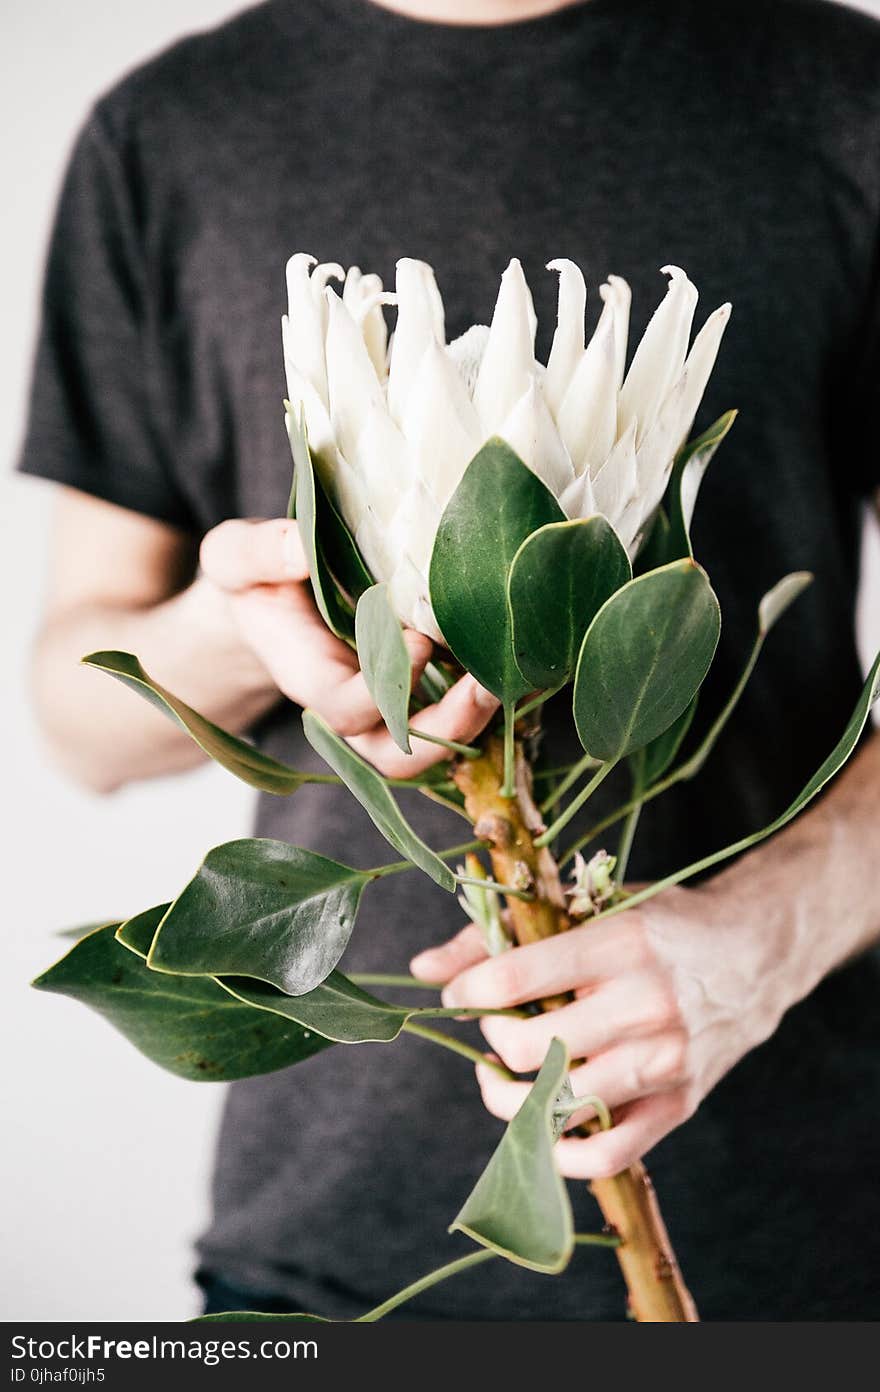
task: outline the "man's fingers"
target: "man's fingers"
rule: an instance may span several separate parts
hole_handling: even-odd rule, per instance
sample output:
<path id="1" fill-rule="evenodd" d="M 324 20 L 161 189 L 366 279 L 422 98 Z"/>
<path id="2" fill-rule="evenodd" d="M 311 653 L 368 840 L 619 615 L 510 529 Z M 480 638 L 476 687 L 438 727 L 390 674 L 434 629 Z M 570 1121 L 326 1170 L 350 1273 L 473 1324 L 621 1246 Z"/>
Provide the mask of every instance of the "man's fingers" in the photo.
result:
<path id="1" fill-rule="evenodd" d="M 598 1131 L 586 1138 L 564 1137 L 557 1142 L 554 1153 L 561 1172 L 566 1178 L 588 1180 L 612 1177 L 640 1159 L 673 1129 L 688 1119 L 695 1109 L 690 1094 L 683 1088 L 650 1096 L 625 1105 L 615 1112 L 614 1124 L 610 1129 Z M 484 1065 L 477 1065 L 477 1074 L 484 1102 L 491 1113 L 508 1121 L 520 1108 L 532 1085 L 505 1080 L 495 1071 Z M 575 1070 L 572 1074 L 572 1084 L 576 1093 L 583 1091 L 579 1076 L 586 1070 Z M 609 1106 L 615 1105 L 603 1096 Z"/>
<path id="2" fill-rule="evenodd" d="M 693 1114 L 694 1106 L 687 1093 L 680 1090 L 661 1094 L 640 1100 L 620 1110 L 611 1129 L 597 1132 L 585 1139 L 563 1138 L 556 1144 L 555 1153 L 561 1173 L 567 1178 L 586 1180 L 608 1178 L 620 1173 L 648 1153 L 663 1137 Z"/>
<path id="3" fill-rule="evenodd" d="M 484 958 L 487 954 L 481 933 L 476 924 L 470 923 L 451 939 L 444 943 L 421 952 L 410 961 L 410 970 L 414 976 L 426 981 L 443 983 L 469 966 Z"/>
<path id="4" fill-rule="evenodd" d="M 649 1095 L 676 1090 L 685 1086 L 687 1079 L 687 1043 L 684 1034 L 671 1031 L 641 1039 L 629 1040 L 608 1049 L 571 1071 L 570 1080 L 575 1098 L 587 1095 L 597 1096 L 610 1108 L 615 1109 Z M 477 1075 L 484 1103 L 492 1114 L 504 1120 L 510 1120 L 522 1104 L 531 1084 L 506 1079 L 495 1070 L 478 1064 Z M 593 1117 L 596 1110 L 589 1106 L 572 1115 L 566 1126 L 570 1128 Z"/>
<path id="5" fill-rule="evenodd" d="M 427 707 L 415 715 L 411 722 L 412 728 L 434 736 L 466 744 L 482 732 L 500 706 L 500 701 L 473 677 L 467 674 L 453 685 L 440 701 Z M 439 758 L 448 757 L 448 752 L 439 747 Z M 416 741 L 425 748 L 426 741 Z"/>
<path id="6" fill-rule="evenodd" d="M 450 740 L 467 743 L 483 729 L 501 704 L 470 675 L 460 679 L 439 702 L 424 709 L 412 718 L 411 727 Z M 388 778 L 411 778 L 449 757 L 449 751 L 443 747 L 416 737 L 411 738 L 412 752 L 409 756 L 400 751 L 382 726 L 351 741 L 353 748 L 378 768 Z"/>
<path id="7" fill-rule="evenodd" d="M 233 519 L 222 523 L 206 534 L 200 547 L 200 562 L 203 572 L 220 588 L 235 592 L 259 584 L 276 584 L 306 580 L 308 568 L 295 521 L 284 519 L 257 521 Z"/>
<path id="8" fill-rule="evenodd" d="M 576 986 L 590 986 L 624 972 L 649 966 L 654 958 L 637 909 L 616 919 L 576 928 L 541 942 L 525 945 L 466 971 L 449 986 L 444 994 L 444 1003 L 451 1006 L 504 1008 L 566 992 Z"/>
<path id="9" fill-rule="evenodd" d="M 572 1060 L 590 1056 L 627 1038 L 643 1036 L 680 1027 L 677 1003 L 658 974 L 642 972 L 623 975 L 601 985 L 589 995 L 550 1013 L 523 1020 L 488 1015 L 481 1019 L 481 1028 L 491 1047 L 515 1073 L 540 1068 L 554 1035 L 565 1041 Z M 447 994 L 444 990 L 443 999 L 447 1004 Z"/>

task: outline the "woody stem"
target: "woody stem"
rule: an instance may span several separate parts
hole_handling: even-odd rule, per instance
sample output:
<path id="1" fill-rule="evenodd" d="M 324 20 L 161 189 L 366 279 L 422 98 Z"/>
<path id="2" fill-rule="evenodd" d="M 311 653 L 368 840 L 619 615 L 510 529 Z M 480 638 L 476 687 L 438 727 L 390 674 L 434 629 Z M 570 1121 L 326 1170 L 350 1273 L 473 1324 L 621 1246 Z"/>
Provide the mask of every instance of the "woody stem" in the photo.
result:
<path id="1" fill-rule="evenodd" d="M 529 884 L 533 898 L 508 901 L 507 910 L 516 939 L 521 944 L 537 941 L 570 928 L 557 864 L 548 847 L 535 845 L 545 828 L 532 797 L 531 771 L 518 741 L 515 748 L 514 797 L 504 797 L 504 748 L 495 735 L 488 737 L 481 758 L 456 761 L 452 776 L 463 797 L 477 838 L 488 845 L 495 877 L 500 883 Z M 641 1322 L 695 1322 L 699 1318 L 678 1266 L 647 1171 L 640 1161 L 613 1178 L 593 1181 L 591 1187 L 611 1231 L 621 1239 L 616 1252 L 628 1291 L 630 1312 Z M 567 1004 L 568 997 L 558 996 L 540 1002 L 545 1011 Z"/>

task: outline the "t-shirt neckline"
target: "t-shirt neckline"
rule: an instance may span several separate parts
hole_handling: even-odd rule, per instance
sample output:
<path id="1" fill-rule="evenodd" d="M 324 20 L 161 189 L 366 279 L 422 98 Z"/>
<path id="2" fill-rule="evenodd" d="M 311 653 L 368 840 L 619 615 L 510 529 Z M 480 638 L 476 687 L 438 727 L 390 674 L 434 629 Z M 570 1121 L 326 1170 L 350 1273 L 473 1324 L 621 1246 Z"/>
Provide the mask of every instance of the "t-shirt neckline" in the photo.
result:
<path id="1" fill-rule="evenodd" d="M 500 23 L 460 24 L 405 14 L 369 0 L 310 0 L 326 13 L 329 22 L 345 23 L 348 27 L 376 33 L 385 32 L 391 35 L 423 37 L 431 42 L 467 45 L 521 43 L 527 39 L 548 37 L 622 7 L 626 0 L 578 0 L 558 10 Z M 290 14 L 299 0 L 284 0 L 282 7 Z"/>

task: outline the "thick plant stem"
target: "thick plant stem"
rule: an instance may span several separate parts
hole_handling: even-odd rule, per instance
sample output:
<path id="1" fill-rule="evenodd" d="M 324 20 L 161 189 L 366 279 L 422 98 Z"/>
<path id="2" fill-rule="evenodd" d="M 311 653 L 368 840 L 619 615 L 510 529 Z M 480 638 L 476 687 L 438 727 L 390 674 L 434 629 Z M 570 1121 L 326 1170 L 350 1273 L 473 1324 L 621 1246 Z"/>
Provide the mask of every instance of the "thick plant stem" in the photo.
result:
<path id="1" fill-rule="evenodd" d="M 500 742 L 491 736 L 482 758 L 458 761 L 453 767 L 453 778 L 463 795 L 477 837 L 488 844 L 495 878 L 504 883 L 525 884 L 535 892 L 533 901 L 509 901 L 508 917 L 519 944 L 533 942 L 566 930 L 570 926 L 557 865 L 549 850 L 534 845 L 544 826 L 532 797 L 530 771 L 519 744 L 516 750 L 516 797 L 509 800 L 501 796 L 504 758 Z M 627 1287 L 631 1315 L 641 1322 L 695 1322 L 699 1318 L 676 1261 L 645 1165 L 637 1163 L 613 1178 L 593 1181 L 591 1187 L 610 1230 L 622 1240 L 616 1252 Z M 567 1002 L 566 996 L 543 1000 L 542 1007 L 547 1011 Z"/>

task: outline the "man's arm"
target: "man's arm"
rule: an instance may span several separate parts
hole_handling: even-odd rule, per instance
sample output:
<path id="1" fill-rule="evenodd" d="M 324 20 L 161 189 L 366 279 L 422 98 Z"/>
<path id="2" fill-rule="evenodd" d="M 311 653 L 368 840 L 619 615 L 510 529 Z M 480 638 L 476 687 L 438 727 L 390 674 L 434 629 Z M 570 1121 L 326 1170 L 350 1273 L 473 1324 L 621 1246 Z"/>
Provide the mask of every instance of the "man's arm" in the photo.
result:
<path id="1" fill-rule="evenodd" d="M 573 1179 L 611 1176 L 641 1157 L 693 1112 L 718 1080 L 776 1029 L 784 1013 L 831 971 L 880 939 L 880 897 L 877 892 L 880 857 L 880 734 L 876 733 L 818 803 L 780 833 L 697 889 L 673 888 L 619 916 L 486 960 L 477 930 L 471 925 L 445 945 L 419 955 L 410 966 L 418 977 L 446 982 L 444 1005 L 507 1007 L 572 990 L 577 1000 L 555 1012 L 525 1020 L 486 1018 L 482 1029 L 492 1049 L 517 1073 L 537 1069 L 554 1034 L 566 1040 L 572 1059 L 589 1059 L 572 1070 L 574 1096 L 596 1094 L 615 1110 L 615 1127 L 586 1139 L 564 1138 L 556 1148 L 562 1171 Z M 497 1117 L 510 1118 L 521 1104 L 529 1084 L 504 1081 L 494 1070 L 479 1066 L 478 1077 L 486 1105 Z M 591 1115 L 587 1110 L 572 1118 L 572 1126 Z"/>
<path id="2" fill-rule="evenodd" d="M 442 747 L 415 740 L 411 757 L 399 752 L 382 724 L 350 648 L 332 636 L 314 606 L 295 523 L 280 519 L 263 522 L 229 521 L 209 532 L 201 544 L 199 574 L 194 541 L 172 527 L 82 493 L 64 488 L 59 495 L 45 616 L 34 653 L 34 691 L 38 715 L 51 748 L 69 773 L 95 790 L 109 792 L 127 782 L 192 766 L 203 756 L 187 735 L 137 696 L 103 674 L 80 666 L 80 657 L 98 649 L 119 649 L 135 653 L 152 676 L 209 718 L 235 732 L 245 729 L 282 697 L 313 708 L 388 776 L 411 777 L 444 756 Z M 445 738 L 468 741 L 476 736 L 497 708 L 497 701 L 471 678 L 466 676 L 438 703 L 413 717 L 413 726 Z M 420 634 L 405 634 L 416 678 L 429 658 L 432 644 Z"/>

